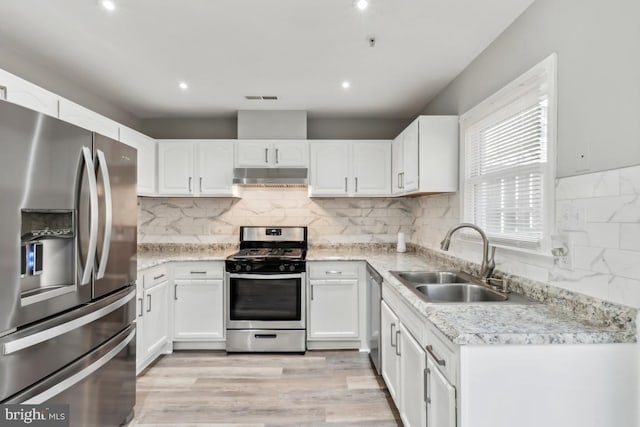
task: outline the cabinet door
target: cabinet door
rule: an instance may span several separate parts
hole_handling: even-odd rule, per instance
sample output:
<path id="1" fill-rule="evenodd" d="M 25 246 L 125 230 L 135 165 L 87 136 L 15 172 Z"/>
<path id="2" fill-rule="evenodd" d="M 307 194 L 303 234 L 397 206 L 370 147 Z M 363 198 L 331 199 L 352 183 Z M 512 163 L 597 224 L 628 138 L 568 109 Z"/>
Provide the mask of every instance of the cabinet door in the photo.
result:
<path id="1" fill-rule="evenodd" d="M 300 141 L 286 141 L 274 142 L 272 156 L 274 167 L 308 167 L 308 141 Z"/>
<path id="2" fill-rule="evenodd" d="M 272 154 L 270 152 L 273 145 L 269 142 L 261 141 L 257 142 L 239 141 L 236 145 L 235 167 L 241 168 L 250 167 L 270 167 L 272 162 L 271 158 Z"/>
<path id="3" fill-rule="evenodd" d="M 400 390 L 401 402 L 399 409 L 404 426 L 409 427 L 421 427 L 425 426 L 426 418 L 426 405 L 424 396 L 425 380 L 423 373 L 426 365 L 426 354 L 419 345 L 403 324 L 400 324 L 398 339 L 398 345 L 400 349 Z M 435 422 L 434 426 L 441 426 Z"/>
<path id="4" fill-rule="evenodd" d="M 169 281 L 164 281 L 144 292 L 145 297 L 144 304 L 145 308 L 144 317 L 144 345 L 143 349 L 145 357 L 155 353 L 166 343 L 169 338 L 169 323 L 168 294 Z"/>
<path id="5" fill-rule="evenodd" d="M 429 426 L 448 427 L 456 427 L 456 391 L 455 387 L 451 385 L 444 375 L 440 371 L 430 356 L 427 360 L 427 422 Z"/>
<path id="6" fill-rule="evenodd" d="M 309 311 L 308 334 L 308 340 L 359 339 L 359 305 L 358 280 L 311 280 L 309 294 Z"/>
<path id="7" fill-rule="evenodd" d="M 137 190 L 139 195 L 156 195 L 156 144 L 155 140 L 131 129 L 124 127 L 120 127 L 120 141 L 137 149 Z"/>
<path id="8" fill-rule="evenodd" d="M 0 97 L 11 103 L 16 104 L 53 117 L 58 117 L 58 96 L 29 82 L 3 70 L 0 70 Z"/>
<path id="9" fill-rule="evenodd" d="M 234 141 L 202 141 L 197 144 L 197 174 L 198 178 L 195 184 L 197 193 L 202 196 L 232 196 L 234 151 Z"/>
<path id="10" fill-rule="evenodd" d="M 392 190 L 393 194 L 399 194 L 403 192 L 401 184 L 401 181 L 404 164 L 403 147 L 403 141 L 402 134 L 401 134 L 392 141 Z"/>
<path id="11" fill-rule="evenodd" d="M 59 117 L 60 119 L 116 140 L 119 140 L 119 125 L 118 123 L 99 114 L 63 98 L 59 99 Z"/>
<path id="12" fill-rule="evenodd" d="M 395 314 L 387 305 L 383 300 L 381 303 L 381 331 L 380 329 L 381 338 L 382 376 L 393 399 L 397 407 L 400 407 L 400 391 L 399 387 L 400 375 L 400 362 L 398 354 L 399 350 L 396 348 L 399 323 L 398 317 Z"/>
<path id="13" fill-rule="evenodd" d="M 354 185 L 353 187 L 355 195 L 370 196 L 387 196 L 391 194 L 391 151 L 390 142 L 386 141 L 369 141 L 367 142 L 356 142 L 352 143 L 353 175 Z"/>
<path id="14" fill-rule="evenodd" d="M 403 147 L 402 160 L 403 164 L 401 182 L 403 192 L 408 192 L 417 191 L 419 187 L 419 124 L 418 120 L 414 120 L 403 132 Z"/>
<path id="15" fill-rule="evenodd" d="M 348 194 L 348 182 L 351 175 L 350 166 L 350 143 L 345 141 L 338 141 L 334 142 L 314 142 L 310 143 L 310 147 L 309 196 L 343 196 Z"/>
<path id="16" fill-rule="evenodd" d="M 159 141 L 158 146 L 158 193 L 161 195 L 194 195 L 194 175 L 193 144 L 189 141 Z"/>
<path id="17" fill-rule="evenodd" d="M 224 339 L 224 313 L 223 280 L 176 280 L 174 287 L 174 336 L 176 341 L 204 341 Z"/>

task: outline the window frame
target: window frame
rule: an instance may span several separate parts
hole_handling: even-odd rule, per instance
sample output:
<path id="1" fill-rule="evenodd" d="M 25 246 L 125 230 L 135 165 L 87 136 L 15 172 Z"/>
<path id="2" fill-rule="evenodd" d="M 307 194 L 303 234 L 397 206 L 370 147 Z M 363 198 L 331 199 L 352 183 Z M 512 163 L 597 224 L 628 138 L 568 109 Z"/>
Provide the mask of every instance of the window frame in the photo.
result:
<path id="1" fill-rule="evenodd" d="M 536 244 L 521 240 L 502 238 L 494 233 L 487 233 L 492 245 L 503 248 L 530 253 L 547 255 L 552 246 L 551 241 L 555 228 L 555 191 L 557 151 L 557 54 L 553 53 L 546 58 L 470 109 L 460 116 L 459 124 L 460 140 L 460 189 L 459 194 L 460 216 L 461 222 L 469 222 L 469 218 L 465 218 L 465 193 L 467 169 L 466 138 L 468 129 L 485 120 L 493 114 L 500 113 L 503 109 L 517 104 L 522 97 L 536 90 L 547 95 L 548 102 L 547 109 L 547 162 L 543 169 L 542 200 L 542 219 L 543 223 L 542 239 Z M 460 231 L 463 239 L 471 241 L 479 241 L 478 234 Z M 541 74 L 545 74 L 544 90 L 536 89 L 540 87 L 539 79 L 535 77 Z"/>

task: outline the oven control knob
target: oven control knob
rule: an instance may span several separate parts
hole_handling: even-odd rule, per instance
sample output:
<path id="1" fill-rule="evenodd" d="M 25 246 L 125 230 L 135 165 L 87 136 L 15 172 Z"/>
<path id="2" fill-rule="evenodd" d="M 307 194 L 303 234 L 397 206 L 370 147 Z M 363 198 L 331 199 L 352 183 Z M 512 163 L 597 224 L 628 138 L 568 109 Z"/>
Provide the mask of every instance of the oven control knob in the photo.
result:
<path id="1" fill-rule="evenodd" d="M 235 271 L 240 271 L 242 267 L 240 264 L 236 264 L 235 267 L 234 265 Z"/>
<path id="2" fill-rule="evenodd" d="M 251 265 L 246 265 L 245 267 L 245 271 L 247 271 L 247 272 L 251 271 L 252 268 Z"/>
<path id="3" fill-rule="evenodd" d="M 281 271 L 285 271 L 286 266 L 285 264 L 281 264 L 280 266 L 279 264 L 279 270 Z"/>
<path id="4" fill-rule="evenodd" d="M 295 269 L 295 267 L 292 263 L 289 267 L 289 270 L 293 272 Z"/>

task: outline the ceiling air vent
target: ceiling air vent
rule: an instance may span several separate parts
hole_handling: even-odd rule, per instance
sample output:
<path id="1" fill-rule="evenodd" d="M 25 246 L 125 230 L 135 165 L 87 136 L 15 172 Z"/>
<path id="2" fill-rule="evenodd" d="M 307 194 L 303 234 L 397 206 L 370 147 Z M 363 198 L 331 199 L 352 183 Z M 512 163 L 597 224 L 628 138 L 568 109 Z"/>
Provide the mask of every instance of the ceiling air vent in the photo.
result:
<path id="1" fill-rule="evenodd" d="M 245 96 L 245 99 L 250 100 L 278 100 L 278 97 L 276 96 L 266 96 L 248 95 L 250 96 Z"/>

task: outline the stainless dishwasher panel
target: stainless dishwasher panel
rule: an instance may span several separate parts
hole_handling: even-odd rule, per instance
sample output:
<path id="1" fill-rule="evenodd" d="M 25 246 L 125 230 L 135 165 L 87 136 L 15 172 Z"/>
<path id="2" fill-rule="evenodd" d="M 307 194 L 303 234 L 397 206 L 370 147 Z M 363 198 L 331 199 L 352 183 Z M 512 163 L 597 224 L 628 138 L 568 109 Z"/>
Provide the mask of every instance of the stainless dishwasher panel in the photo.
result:
<path id="1" fill-rule="evenodd" d="M 382 278 L 379 273 L 372 268 L 367 263 L 367 280 L 369 288 L 369 318 L 368 341 L 370 352 L 370 358 L 378 374 L 381 375 L 380 329 L 380 312 L 381 294 Z"/>
<path id="2" fill-rule="evenodd" d="M 85 305 L 68 312 L 1 338 L 0 343 L 0 370 L 2 374 L 0 384 L 0 401 L 16 394 L 85 355 L 128 327 L 135 319 L 135 287 L 129 287 L 108 297 L 93 303 Z"/>
<path id="3" fill-rule="evenodd" d="M 69 404 L 70 427 L 104 427 L 119 426 L 129 421 L 133 416 L 132 408 L 135 404 L 135 325 L 131 325 L 96 349 L 57 373 L 2 403 L 25 404 Z"/>

